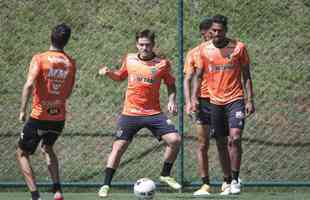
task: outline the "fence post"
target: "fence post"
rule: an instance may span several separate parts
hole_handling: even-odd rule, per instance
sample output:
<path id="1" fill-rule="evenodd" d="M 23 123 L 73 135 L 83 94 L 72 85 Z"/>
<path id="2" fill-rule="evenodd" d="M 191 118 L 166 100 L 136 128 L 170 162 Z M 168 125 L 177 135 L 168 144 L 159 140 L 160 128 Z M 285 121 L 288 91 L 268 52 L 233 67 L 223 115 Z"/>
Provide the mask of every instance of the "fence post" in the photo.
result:
<path id="1" fill-rule="evenodd" d="M 178 0 L 178 55 L 179 53 L 178 60 L 178 93 L 177 91 L 178 97 L 178 130 L 180 135 L 182 139 L 179 155 L 177 161 L 177 179 L 183 186 L 184 182 L 184 170 L 183 172 L 184 166 L 184 158 L 183 131 L 183 127 L 184 123 L 183 118 L 183 107 L 184 103 L 183 86 L 183 0 Z"/>

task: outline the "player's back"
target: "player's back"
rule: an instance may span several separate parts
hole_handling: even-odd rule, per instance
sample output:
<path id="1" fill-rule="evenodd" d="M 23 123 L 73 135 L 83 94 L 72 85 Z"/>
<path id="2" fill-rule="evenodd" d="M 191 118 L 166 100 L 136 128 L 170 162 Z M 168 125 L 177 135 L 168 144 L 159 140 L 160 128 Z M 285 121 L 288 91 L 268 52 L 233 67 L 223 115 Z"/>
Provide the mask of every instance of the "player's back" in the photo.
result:
<path id="1" fill-rule="evenodd" d="M 35 55 L 33 59 L 32 64 L 37 64 L 39 72 L 34 86 L 33 95 L 32 113 L 31 115 L 33 118 L 45 120 L 54 120 L 56 121 L 65 119 L 65 104 L 66 100 L 70 94 L 74 83 L 76 69 L 74 60 L 69 56 L 65 53 L 61 51 L 47 51 L 47 52 L 40 54 Z"/>

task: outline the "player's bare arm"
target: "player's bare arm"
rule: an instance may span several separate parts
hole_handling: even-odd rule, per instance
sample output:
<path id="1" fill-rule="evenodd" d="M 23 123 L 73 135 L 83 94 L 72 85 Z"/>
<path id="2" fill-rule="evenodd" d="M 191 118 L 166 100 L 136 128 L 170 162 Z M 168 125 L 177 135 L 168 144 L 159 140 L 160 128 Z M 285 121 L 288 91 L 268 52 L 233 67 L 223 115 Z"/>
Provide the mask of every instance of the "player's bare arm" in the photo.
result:
<path id="1" fill-rule="evenodd" d="M 242 67 L 242 73 L 244 88 L 245 86 L 246 100 L 247 100 L 246 103 L 245 107 L 246 111 L 246 116 L 248 116 L 255 112 L 254 99 L 253 88 L 251 76 L 250 71 L 250 65 L 247 64 Z"/>
<path id="2" fill-rule="evenodd" d="M 185 103 L 185 110 L 187 114 L 190 114 L 192 109 L 191 102 L 191 81 L 193 77 L 193 73 L 192 71 L 187 73 L 186 72 L 184 79 L 184 87 Z"/>
<path id="3" fill-rule="evenodd" d="M 98 74 L 106 76 L 113 80 L 118 81 L 122 81 L 127 77 L 124 77 L 122 72 L 119 70 L 115 70 L 117 71 L 112 70 L 106 66 L 105 65 L 101 65 L 101 69 L 100 67 Z"/>
<path id="4" fill-rule="evenodd" d="M 30 66 L 28 74 L 26 83 L 24 85 L 22 93 L 21 104 L 20 110 L 19 119 L 21 122 L 24 122 L 26 118 L 26 110 L 29 99 L 32 92 L 33 86 L 34 83 L 39 73 L 39 69 L 38 65 L 34 62 L 32 62 Z"/>
<path id="5" fill-rule="evenodd" d="M 193 78 L 193 82 L 191 98 L 192 107 L 192 111 L 196 112 L 197 110 L 197 109 L 199 102 L 197 96 L 199 87 L 200 87 L 202 79 L 203 71 L 203 69 L 201 68 L 197 68 L 194 74 Z"/>
<path id="6" fill-rule="evenodd" d="M 167 85 L 168 97 L 168 110 L 169 112 L 174 114 L 177 113 L 177 109 L 176 94 L 176 88 L 175 84 L 170 84 L 172 85 Z"/>

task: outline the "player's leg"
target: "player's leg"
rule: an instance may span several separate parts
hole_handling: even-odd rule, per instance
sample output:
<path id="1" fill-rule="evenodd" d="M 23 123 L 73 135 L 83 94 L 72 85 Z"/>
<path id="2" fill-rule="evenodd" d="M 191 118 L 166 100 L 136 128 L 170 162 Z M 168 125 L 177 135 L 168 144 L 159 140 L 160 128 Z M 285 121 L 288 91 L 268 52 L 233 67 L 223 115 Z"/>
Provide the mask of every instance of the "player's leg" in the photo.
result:
<path id="1" fill-rule="evenodd" d="M 33 170 L 32 169 L 30 161 L 30 155 L 34 153 L 41 139 L 38 135 L 37 132 L 37 126 L 36 122 L 30 119 L 29 119 L 25 125 L 19 139 L 18 146 L 16 152 L 16 158 L 18 162 L 21 172 L 23 175 L 28 188 L 31 193 L 32 199 L 33 200 L 38 200 L 40 199 L 40 195 L 37 188 L 36 181 Z"/>
<path id="2" fill-rule="evenodd" d="M 100 189 L 98 193 L 99 197 L 106 197 L 108 196 L 112 180 L 116 170 L 118 167 L 120 163 L 121 158 L 127 149 L 133 137 L 141 128 L 140 123 L 138 118 L 133 116 L 127 116 L 121 115 L 118 121 L 117 127 L 118 127 L 114 137 L 116 137 L 112 145 L 112 150 L 108 157 L 106 166 L 105 171 L 104 183 L 102 187 Z"/>
<path id="3" fill-rule="evenodd" d="M 210 124 L 210 106 L 209 99 L 204 98 L 200 98 L 199 108 L 199 112 L 197 113 L 196 120 L 197 143 L 197 147 L 196 152 L 198 167 L 199 176 L 200 176 L 203 184 L 202 185 L 198 190 L 193 193 L 194 196 L 205 195 L 206 195 L 210 194 L 209 177 L 208 153 L 209 145 L 209 128 L 208 124 Z"/>
<path id="4" fill-rule="evenodd" d="M 176 159 L 178 154 L 181 141 L 181 138 L 177 132 L 171 132 L 161 136 L 161 139 L 165 142 L 166 148 L 165 146 L 164 161 L 163 167 L 162 169 L 160 179 L 163 182 L 167 183 L 172 188 L 177 190 L 181 188 L 181 185 L 175 181 L 175 180 L 171 175 L 171 170 Z"/>
<path id="5" fill-rule="evenodd" d="M 145 125 L 152 133 L 158 140 L 163 140 L 165 143 L 164 164 L 160 175 L 160 179 L 161 181 L 166 183 L 171 187 L 174 189 L 180 189 L 181 185 L 175 181 L 175 179 L 171 177 L 171 170 L 176 159 L 178 154 L 181 141 L 181 138 L 174 126 L 168 118 L 163 114 L 160 114 L 156 115 L 147 117 L 145 121 Z"/>
<path id="6" fill-rule="evenodd" d="M 228 114 L 229 132 L 229 150 L 231 162 L 232 174 L 233 181 L 232 182 L 232 194 L 236 194 L 240 193 L 241 189 L 239 181 L 239 176 L 241 163 L 242 153 L 242 146 L 241 141 L 242 131 L 244 127 L 245 108 L 244 101 L 242 100 L 238 100 L 236 101 L 231 103 L 227 105 L 225 109 Z"/>
<path id="7" fill-rule="evenodd" d="M 196 124 L 197 136 L 197 148 L 196 152 L 198 165 L 199 174 L 204 184 L 209 184 L 208 161 L 208 154 L 209 144 L 208 129 L 208 125 L 198 124 Z"/>
<path id="8" fill-rule="evenodd" d="M 63 198 L 61 186 L 60 182 L 59 171 L 59 167 L 57 155 L 55 153 L 52 145 L 44 145 L 40 148 L 43 153 L 45 157 L 46 162 L 48 169 L 48 171 L 53 183 L 52 190 L 54 194 L 54 199 L 57 200 L 62 200 Z"/>
<path id="9" fill-rule="evenodd" d="M 209 140 L 208 125 L 198 124 L 196 124 L 197 138 L 197 146 L 196 153 L 198 168 L 198 172 L 203 184 L 202 184 L 200 188 L 193 193 L 194 196 L 207 195 L 209 195 L 211 190 L 210 186 L 209 173 L 208 151 L 209 147 Z"/>
<path id="10" fill-rule="evenodd" d="M 227 132 L 225 128 L 225 111 L 223 106 L 216 105 L 212 104 L 211 125 L 211 130 L 216 140 L 216 144 L 217 146 L 220 164 L 224 175 L 224 181 L 222 187 L 222 193 L 220 194 L 226 195 L 231 193 L 230 189 L 231 179 L 232 181 L 231 174 L 231 167 L 229 154 L 228 149 L 228 145 Z"/>
<path id="11" fill-rule="evenodd" d="M 52 190 L 54 194 L 54 199 L 57 200 L 63 200 L 62 190 L 61 188 L 59 172 L 59 165 L 57 156 L 53 148 L 54 145 L 62 131 L 64 127 L 65 123 L 64 121 L 52 121 L 48 122 L 44 122 L 38 131 L 38 135 L 42 135 L 42 139 L 41 150 L 44 155 L 46 162 L 49 174 L 51 178 L 53 183 Z"/>
<path id="12" fill-rule="evenodd" d="M 180 136 L 176 132 L 172 132 L 166 134 L 161 137 L 163 141 L 164 141 L 166 146 L 165 148 L 164 159 L 166 163 L 171 163 L 172 165 L 175 161 L 177 157 L 181 140 Z M 161 174 L 164 176 L 170 176 L 170 170 L 163 170 Z"/>
<path id="13" fill-rule="evenodd" d="M 218 151 L 219 159 L 222 170 L 224 175 L 222 189 L 221 187 L 222 193 L 220 194 L 227 195 L 231 193 L 230 183 L 231 184 L 232 179 L 231 174 L 231 170 L 230 157 L 229 157 L 227 136 L 217 136 L 216 139 L 216 143 Z"/>

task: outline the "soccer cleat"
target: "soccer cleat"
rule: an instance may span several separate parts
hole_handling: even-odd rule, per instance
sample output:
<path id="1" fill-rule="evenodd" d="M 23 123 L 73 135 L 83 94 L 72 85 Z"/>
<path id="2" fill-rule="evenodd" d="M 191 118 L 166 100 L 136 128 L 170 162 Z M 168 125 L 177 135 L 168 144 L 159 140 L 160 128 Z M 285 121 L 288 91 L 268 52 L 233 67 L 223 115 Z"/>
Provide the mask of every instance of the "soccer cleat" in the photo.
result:
<path id="1" fill-rule="evenodd" d="M 207 184 L 203 184 L 200 189 L 199 189 L 193 193 L 193 196 L 197 196 L 210 195 L 210 186 Z"/>
<path id="2" fill-rule="evenodd" d="M 182 186 L 178 183 L 175 181 L 175 179 L 169 176 L 160 176 L 160 178 L 159 178 L 161 182 L 163 182 L 170 186 L 172 188 L 176 190 L 181 189 Z"/>
<path id="3" fill-rule="evenodd" d="M 101 197 L 107 197 L 109 194 L 110 186 L 106 185 L 103 185 L 100 189 L 98 193 L 98 196 Z"/>
<path id="4" fill-rule="evenodd" d="M 221 187 L 221 191 L 223 191 L 219 194 L 222 195 L 227 195 L 231 194 L 231 184 L 228 184 L 225 182 L 224 181 Z"/>
<path id="5" fill-rule="evenodd" d="M 56 194 L 55 192 L 54 199 L 55 200 L 64 200 L 63 195 L 61 193 L 57 192 Z"/>
<path id="6" fill-rule="evenodd" d="M 231 185 L 231 194 L 240 194 L 241 190 L 241 186 L 240 182 L 235 181 L 237 180 L 232 180 Z"/>

